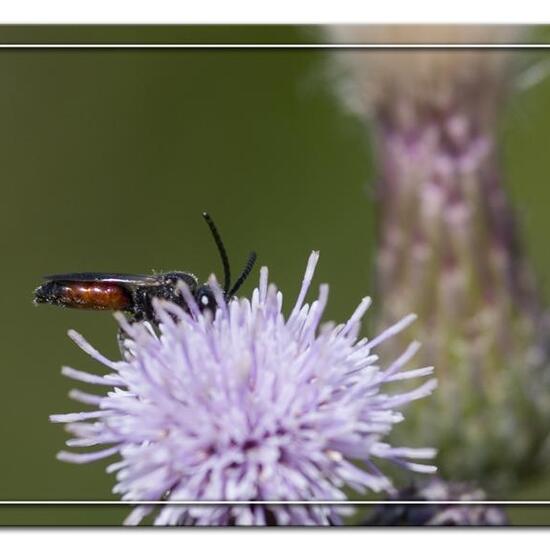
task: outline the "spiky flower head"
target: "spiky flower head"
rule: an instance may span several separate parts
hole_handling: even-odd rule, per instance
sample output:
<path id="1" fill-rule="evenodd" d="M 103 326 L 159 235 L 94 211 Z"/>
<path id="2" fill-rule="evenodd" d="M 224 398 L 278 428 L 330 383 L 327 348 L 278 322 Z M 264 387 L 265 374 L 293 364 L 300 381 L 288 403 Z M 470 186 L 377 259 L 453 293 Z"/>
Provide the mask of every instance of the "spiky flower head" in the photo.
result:
<path id="1" fill-rule="evenodd" d="M 69 334 L 81 348 L 112 371 L 102 377 L 64 368 L 64 374 L 74 379 L 110 388 L 104 396 L 72 391 L 73 399 L 95 406 L 93 411 L 51 416 L 51 421 L 66 423 L 74 438 L 66 442 L 69 447 L 108 446 L 101 450 L 84 454 L 62 451 L 58 458 L 79 464 L 118 454 L 121 459 L 106 469 L 118 476 L 113 491 L 129 501 L 164 501 L 154 523 L 207 525 L 248 524 L 337 524 L 344 509 L 338 506 L 308 505 L 229 504 L 187 506 L 169 501 L 295 501 L 346 500 L 346 486 L 359 492 L 391 490 L 391 482 L 374 463 L 379 459 L 394 462 L 414 471 L 432 472 L 434 467 L 413 461 L 433 457 L 433 450 L 392 447 L 383 440 L 395 423 L 402 421 L 401 406 L 429 394 L 436 385 L 433 378 L 408 393 L 385 394 L 381 389 L 392 381 L 431 375 L 432 367 L 401 371 L 419 346 L 414 342 L 385 370 L 371 350 L 409 324 L 415 316 L 408 316 L 372 340 L 358 338 L 361 320 L 371 301 L 364 299 L 346 324 L 319 326 L 328 297 L 328 285 L 321 285 L 318 299 L 311 304 L 304 303 L 319 255 L 311 254 L 299 296 L 288 319 L 282 314 L 282 294 L 269 284 L 267 267 L 261 270 L 260 283 L 251 297 L 225 303 L 219 290 L 217 315 L 201 314 L 186 288 L 182 288 L 190 311 L 166 302 L 155 305 L 160 324 L 158 334 L 145 324 L 129 324 L 122 318 L 118 319 L 128 337 L 126 358 L 116 362 L 104 357 L 75 332 Z M 155 509 L 154 505 L 138 505 L 125 522 L 136 524 Z"/>

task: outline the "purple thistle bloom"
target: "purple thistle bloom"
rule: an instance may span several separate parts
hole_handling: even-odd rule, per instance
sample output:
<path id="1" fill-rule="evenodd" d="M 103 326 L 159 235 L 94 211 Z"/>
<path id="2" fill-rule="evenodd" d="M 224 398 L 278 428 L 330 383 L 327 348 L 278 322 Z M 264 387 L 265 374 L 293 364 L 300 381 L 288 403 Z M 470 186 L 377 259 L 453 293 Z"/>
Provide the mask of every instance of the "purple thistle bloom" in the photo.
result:
<path id="1" fill-rule="evenodd" d="M 187 288 L 182 288 L 189 306 L 189 313 L 172 303 L 160 302 L 155 305 L 160 322 L 158 335 L 145 323 L 130 324 L 121 316 L 117 317 L 128 338 L 124 361 L 109 361 L 72 330 L 69 336 L 87 353 L 112 371 L 101 377 L 64 367 L 63 374 L 77 380 L 110 387 L 103 397 L 73 390 L 72 398 L 95 407 L 95 411 L 51 416 L 51 421 L 65 423 L 74 438 L 67 441 L 68 447 L 108 446 L 98 451 L 82 454 L 63 451 L 57 456 L 67 462 L 84 463 L 117 454 L 122 458 L 106 470 L 118 474 L 114 490 L 125 500 L 163 500 L 155 524 L 229 525 L 234 524 L 318 525 L 338 523 L 345 507 L 314 504 L 314 500 L 346 500 L 345 487 L 359 492 L 392 490 L 391 482 L 372 462 L 382 458 L 418 472 L 432 473 L 436 467 L 414 462 L 434 457 L 433 449 L 393 448 L 383 439 L 403 417 L 398 408 L 431 393 L 437 384 L 433 378 L 407 393 L 382 394 L 381 386 L 393 381 L 432 375 L 432 367 L 401 371 L 420 346 L 415 341 L 389 366 L 382 370 L 372 349 L 413 322 L 414 315 L 408 316 L 372 340 L 358 339 L 361 319 L 371 303 L 366 297 L 345 324 L 319 326 L 328 296 L 328 285 L 321 285 L 318 299 L 310 305 L 304 303 L 319 255 L 312 252 L 296 304 L 287 320 L 282 314 L 282 294 L 268 282 L 268 269 L 262 267 L 259 286 L 250 299 L 233 300 L 226 305 L 219 289 L 216 317 L 200 314 Z M 312 505 L 286 504 L 181 505 L 169 500 L 312 501 Z M 125 522 L 135 525 L 155 509 L 154 505 L 138 505 Z"/>

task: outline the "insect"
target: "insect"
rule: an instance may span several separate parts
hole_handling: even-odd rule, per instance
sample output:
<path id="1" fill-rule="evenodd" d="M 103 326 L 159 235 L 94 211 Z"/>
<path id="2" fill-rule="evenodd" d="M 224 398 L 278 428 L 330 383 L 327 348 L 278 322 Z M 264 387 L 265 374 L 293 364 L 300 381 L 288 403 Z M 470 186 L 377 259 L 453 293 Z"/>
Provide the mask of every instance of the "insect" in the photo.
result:
<path id="1" fill-rule="evenodd" d="M 127 312 L 130 321 L 148 321 L 156 325 L 157 321 L 153 305 L 154 298 L 170 301 L 187 310 L 187 304 L 179 288 L 182 282 L 187 285 L 201 311 L 209 310 L 215 312 L 217 305 L 213 290 L 208 283 L 200 285 L 197 278 L 191 273 L 180 271 L 175 271 L 149 275 L 137 275 L 114 273 L 75 273 L 50 275 L 43 278 L 47 281 L 34 291 L 34 304 L 44 303 L 63 307 L 96 310 L 114 310 Z M 226 301 L 234 297 L 251 272 L 256 260 L 256 252 L 251 252 L 243 270 L 232 286 L 229 260 L 219 233 L 212 219 L 206 212 L 202 214 L 209 227 L 221 257 L 224 274 L 223 294 Z"/>

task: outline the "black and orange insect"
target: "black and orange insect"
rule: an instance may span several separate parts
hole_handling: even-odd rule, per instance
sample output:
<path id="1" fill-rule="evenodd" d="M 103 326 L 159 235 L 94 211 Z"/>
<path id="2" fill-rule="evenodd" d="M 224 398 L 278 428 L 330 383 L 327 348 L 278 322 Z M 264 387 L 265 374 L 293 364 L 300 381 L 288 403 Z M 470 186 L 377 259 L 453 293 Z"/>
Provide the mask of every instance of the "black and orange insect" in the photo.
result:
<path id="1" fill-rule="evenodd" d="M 93 310 L 123 311 L 127 313 L 131 321 L 148 321 L 156 324 L 153 302 L 154 298 L 170 301 L 187 309 L 186 302 L 179 288 L 181 282 L 185 283 L 194 297 L 201 311 L 207 310 L 216 311 L 216 300 L 212 289 L 207 283 L 200 285 L 197 278 L 191 273 L 180 271 L 175 271 L 149 275 L 138 275 L 114 273 L 97 273 L 93 272 L 58 274 L 45 276 L 46 282 L 38 287 L 34 293 L 34 304 L 44 303 L 63 307 Z M 213 221 L 207 213 L 202 214 L 209 227 L 221 257 L 224 273 L 224 284 L 223 291 L 226 302 L 230 300 L 243 284 L 250 273 L 256 260 L 256 252 L 251 252 L 244 268 L 235 283 L 231 286 L 230 265 L 226 251 L 218 231 Z"/>

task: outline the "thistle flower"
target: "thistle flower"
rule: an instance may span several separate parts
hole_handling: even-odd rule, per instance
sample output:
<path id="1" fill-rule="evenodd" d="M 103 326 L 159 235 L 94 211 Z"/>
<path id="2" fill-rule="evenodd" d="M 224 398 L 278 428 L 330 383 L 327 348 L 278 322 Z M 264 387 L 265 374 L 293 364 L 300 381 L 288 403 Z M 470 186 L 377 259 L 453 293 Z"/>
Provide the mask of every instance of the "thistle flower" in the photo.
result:
<path id="1" fill-rule="evenodd" d="M 100 450 L 84 454 L 62 451 L 58 458 L 72 463 L 84 463 L 119 454 L 121 459 L 106 469 L 118 476 L 113 491 L 126 500 L 162 500 L 155 524 L 231 525 L 254 524 L 301 525 L 338 523 L 345 510 L 340 506 L 314 505 L 317 500 L 346 500 L 345 487 L 361 492 L 391 490 L 391 482 L 373 462 L 390 461 L 416 472 L 433 472 L 435 467 L 414 462 L 434 457 L 433 450 L 390 446 L 384 438 L 403 417 L 399 408 L 431 393 L 437 383 L 432 378 L 407 393 L 382 393 L 382 388 L 392 381 L 429 376 L 431 367 L 402 371 L 419 346 L 414 342 L 384 370 L 371 350 L 409 325 L 415 316 L 409 315 L 371 340 L 358 339 L 360 321 L 371 303 L 366 297 L 345 324 L 319 326 L 328 296 L 328 285 L 321 285 L 318 299 L 311 304 L 304 303 L 319 256 L 312 252 L 297 300 L 287 320 L 282 313 L 282 294 L 269 284 L 267 267 L 261 270 L 259 286 L 251 298 L 225 303 L 219 290 L 216 317 L 200 313 L 187 288 L 182 288 L 189 311 L 164 301 L 155 304 L 160 323 L 157 335 L 147 324 L 129 324 L 119 316 L 120 326 L 129 335 L 123 361 L 109 361 L 79 335 L 70 331 L 71 338 L 87 353 L 112 371 L 102 377 L 65 367 L 62 372 L 73 379 L 110 388 L 104 396 L 73 390 L 72 398 L 95 407 L 93 411 L 51 416 L 51 421 L 65 423 L 74 438 L 67 441 L 69 447 L 107 446 Z M 197 505 L 169 504 L 177 500 L 282 501 L 297 500 L 313 502 L 307 505 L 231 504 Z M 137 505 L 125 523 L 136 524 L 156 509 L 154 505 Z"/>
<path id="2" fill-rule="evenodd" d="M 420 318 L 409 334 L 423 342 L 418 364 L 437 364 L 440 390 L 426 407 L 414 407 L 408 413 L 407 433 L 394 432 L 395 437 L 412 444 L 419 441 L 438 447 L 438 466 L 445 477 L 456 480 L 476 480 L 494 491 L 505 491 L 548 461 L 548 436 L 550 432 L 550 362 L 547 320 L 531 268 L 523 250 L 515 216 L 504 188 L 497 148 L 497 125 L 509 84 L 513 53 L 504 51 L 462 50 L 351 51 L 347 56 L 358 94 L 370 119 L 379 173 L 377 185 L 378 247 L 376 258 L 376 277 L 381 305 L 379 322 L 382 327 L 400 318 L 407 311 L 415 311 Z M 351 43 L 468 43 L 517 41 L 517 29 L 506 27 L 433 26 L 429 27 L 340 27 L 337 37 Z M 382 356 L 403 343 L 396 337 L 380 352 Z"/>

